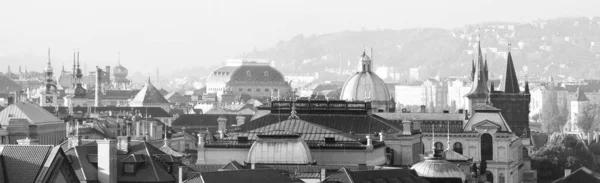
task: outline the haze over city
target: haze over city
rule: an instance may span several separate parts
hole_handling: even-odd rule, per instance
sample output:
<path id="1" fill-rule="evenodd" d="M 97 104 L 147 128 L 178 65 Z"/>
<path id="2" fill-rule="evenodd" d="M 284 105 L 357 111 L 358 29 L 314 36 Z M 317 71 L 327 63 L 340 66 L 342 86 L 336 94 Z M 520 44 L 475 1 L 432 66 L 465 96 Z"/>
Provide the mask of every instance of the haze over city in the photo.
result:
<path id="1" fill-rule="evenodd" d="M 90 69 L 95 65 L 116 65 L 117 52 L 121 52 L 121 59 L 124 65 L 129 65 L 132 72 L 142 72 L 149 68 L 159 67 L 166 72 L 191 66 L 197 67 L 221 65 L 227 58 L 234 58 L 256 49 L 264 49 L 275 45 L 278 41 L 287 40 L 296 35 L 323 34 L 347 30 L 400 29 L 425 27 L 454 28 L 469 24 L 485 22 L 524 22 L 541 19 L 564 17 L 599 16 L 597 9 L 600 5 L 600 1 L 590 0 L 573 2 L 567 1 L 519 1 L 515 0 L 501 1 L 417 1 L 408 3 L 403 1 L 284 1 L 270 0 L 248 1 L 226 1 L 205 0 L 201 1 L 179 1 L 167 3 L 163 1 L 110 1 L 92 2 L 70 1 L 5 1 L 0 3 L 0 68 L 6 68 L 7 64 L 16 65 L 17 63 L 32 70 L 41 71 L 46 58 L 46 49 L 51 46 L 54 66 L 58 68 L 63 63 L 69 66 L 72 50 L 78 48 L 81 52 L 81 59 Z"/>

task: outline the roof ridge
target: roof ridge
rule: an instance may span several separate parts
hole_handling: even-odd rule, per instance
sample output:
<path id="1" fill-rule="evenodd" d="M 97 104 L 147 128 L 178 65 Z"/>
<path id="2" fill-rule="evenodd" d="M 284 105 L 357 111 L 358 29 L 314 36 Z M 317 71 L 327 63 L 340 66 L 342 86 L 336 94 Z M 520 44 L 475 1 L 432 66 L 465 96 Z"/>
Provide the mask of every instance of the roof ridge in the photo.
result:
<path id="1" fill-rule="evenodd" d="M 46 151 L 44 158 L 41 163 L 41 165 L 37 171 L 36 177 L 32 180 L 37 180 L 39 177 L 40 176 L 39 173 L 44 167 L 45 162 L 47 161 L 50 153 L 48 152 L 50 151 L 54 148 L 54 146 L 48 145 L 49 146 L 53 147 L 53 148 L 51 148 L 47 150 Z"/>
<path id="2" fill-rule="evenodd" d="M 154 172 L 155 177 L 156 175 L 157 181 L 160 181 L 160 177 L 158 175 L 158 171 L 157 173 L 156 166 L 154 164 L 152 157 L 148 149 L 147 143 L 145 142 L 141 144 L 144 144 L 145 150 L 148 155 L 150 160 L 149 161 L 151 165 Z"/>

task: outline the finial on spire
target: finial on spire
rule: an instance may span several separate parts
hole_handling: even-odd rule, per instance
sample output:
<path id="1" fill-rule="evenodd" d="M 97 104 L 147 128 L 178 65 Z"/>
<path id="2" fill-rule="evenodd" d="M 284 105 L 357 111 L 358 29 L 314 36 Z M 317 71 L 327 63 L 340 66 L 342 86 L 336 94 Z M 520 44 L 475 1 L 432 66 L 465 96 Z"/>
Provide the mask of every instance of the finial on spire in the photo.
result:
<path id="1" fill-rule="evenodd" d="M 50 52 L 51 54 L 50 48 L 49 46 L 48 51 L 48 65 L 50 65 L 51 61 L 51 55 Z"/>
<path id="2" fill-rule="evenodd" d="M 508 47 L 508 52 L 510 52 L 511 48 L 511 42 L 509 40 Z"/>
<path id="3" fill-rule="evenodd" d="M 77 49 L 77 66 L 78 70 L 80 66 L 79 50 L 80 49 Z"/>
<path id="4" fill-rule="evenodd" d="M 293 106 L 294 102 L 293 104 L 292 102 L 292 107 L 290 115 L 288 119 L 299 119 L 298 115 L 297 117 L 297 112 L 295 106 L 294 104 Z"/>
<path id="5" fill-rule="evenodd" d="M 118 52 L 118 65 L 122 65 L 120 63 L 120 52 Z"/>

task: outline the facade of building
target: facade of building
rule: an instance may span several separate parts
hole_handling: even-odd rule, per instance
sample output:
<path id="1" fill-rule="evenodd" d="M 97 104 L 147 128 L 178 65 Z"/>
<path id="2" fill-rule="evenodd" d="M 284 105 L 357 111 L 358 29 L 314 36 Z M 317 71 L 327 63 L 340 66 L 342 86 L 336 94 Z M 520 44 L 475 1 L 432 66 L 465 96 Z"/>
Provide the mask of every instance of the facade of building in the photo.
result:
<path id="1" fill-rule="evenodd" d="M 360 59 L 361 70 L 352 76 L 344 83 L 340 96 L 340 100 L 353 101 L 367 101 L 371 103 L 371 106 L 374 112 L 395 112 L 395 103 L 386 85 L 382 79 L 373 72 L 371 70 L 373 66 L 371 58 L 364 52 Z"/>
<path id="2" fill-rule="evenodd" d="M 57 145 L 65 139 L 65 124 L 63 120 L 59 119 L 38 105 L 26 102 L 18 102 L 11 105 L 0 111 L 0 124 L 2 127 L 0 131 L 4 131 L 2 138 L 3 144 L 17 144 L 17 140 L 26 138 L 37 139 L 42 145 Z"/>
<path id="3" fill-rule="evenodd" d="M 235 98 L 239 99 L 241 95 L 248 95 L 254 98 L 265 98 L 291 96 L 292 89 L 289 83 L 285 81 L 283 74 L 271 66 L 267 63 L 263 63 L 248 61 L 244 61 L 240 64 L 228 64 L 214 71 L 208 76 L 206 84 L 207 93 L 216 93 L 218 100 L 221 100 L 223 94 L 227 93 Z"/>
<path id="4" fill-rule="evenodd" d="M 580 130 L 578 126 L 577 125 L 577 120 L 579 115 L 589 106 L 590 102 L 581 88 L 577 88 L 576 96 L 575 100 L 571 100 L 570 109 L 570 119 L 566 126 L 566 130 L 572 132 L 579 132 Z"/>

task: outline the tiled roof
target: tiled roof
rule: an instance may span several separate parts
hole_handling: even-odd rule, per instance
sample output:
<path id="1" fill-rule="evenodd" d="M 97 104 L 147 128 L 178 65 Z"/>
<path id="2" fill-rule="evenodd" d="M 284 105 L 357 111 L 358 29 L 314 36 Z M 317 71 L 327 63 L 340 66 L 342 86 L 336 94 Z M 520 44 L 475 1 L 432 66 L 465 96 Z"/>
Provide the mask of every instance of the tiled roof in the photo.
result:
<path id="1" fill-rule="evenodd" d="M 150 104 L 150 105 L 155 104 L 169 104 L 169 103 L 156 87 L 148 80 L 143 88 L 136 95 L 130 103 L 130 105 L 135 106 L 142 106 Z"/>
<path id="2" fill-rule="evenodd" d="M 73 111 L 77 113 L 87 113 L 89 108 L 93 112 L 104 113 L 108 114 L 109 112 L 113 113 L 113 116 L 116 116 L 117 113 L 122 113 L 123 115 L 127 115 L 139 112 L 142 116 L 161 117 L 173 117 L 166 111 L 160 107 L 124 107 L 111 106 L 107 107 L 73 107 Z M 70 113 L 68 107 L 59 107 L 58 112 L 59 116 L 65 116 Z M 44 109 L 53 114 L 57 113 L 55 107 L 43 107 Z"/>
<path id="3" fill-rule="evenodd" d="M 171 103 L 186 103 L 190 102 L 190 98 L 184 96 L 177 92 L 172 92 L 168 94 L 163 97 Z"/>
<path id="4" fill-rule="evenodd" d="M 240 170 L 245 169 L 247 168 L 243 165 L 242 165 L 236 161 L 234 161 L 236 160 L 232 161 L 220 168 L 220 170 Z"/>
<path id="5" fill-rule="evenodd" d="M 278 171 L 269 169 L 256 169 L 254 170 L 245 170 L 229 171 L 207 172 L 202 172 L 195 176 L 188 179 L 183 183 L 195 183 L 199 182 L 206 183 L 220 183 L 224 182 L 231 183 L 245 183 L 250 182 L 273 183 L 287 183 L 294 182 L 290 178 L 282 174 Z"/>
<path id="6" fill-rule="evenodd" d="M 186 165 L 194 171 L 199 172 L 212 172 L 217 171 L 225 165 L 222 164 L 188 164 L 190 165 Z"/>
<path id="7" fill-rule="evenodd" d="M 449 120 L 456 121 L 460 121 L 464 120 L 464 114 L 456 113 L 374 113 L 374 115 L 379 116 L 387 120 L 408 120 L 413 121 L 417 120 L 424 121 L 445 121 Z"/>
<path id="8" fill-rule="evenodd" d="M 27 119 L 30 125 L 39 125 L 43 123 L 65 123 L 53 115 L 39 106 L 31 103 L 25 102 L 19 102 L 9 106 L 0 112 L 0 125 L 8 125 L 10 119 L 13 118 Z"/>
<path id="9" fill-rule="evenodd" d="M 249 82 L 257 84 L 259 83 L 278 84 L 286 84 L 283 75 L 276 69 L 268 65 L 241 65 L 231 73 L 231 78 L 228 83 L 229 84 L 244 83 Z"/>
<path id="10" fill-rule="evenodd" d="M 408 183 L 427 183 L 428 181 L 414 174 L 411 170 L 405 169 L 394 169 L 374 170 L 352 171 L 346 168 L 341 168 L 337 173 L 327 177 L 324 182 L 331 183 L 343 183 L 366 182 L 370 182 L 393 183 L 397 182 Z"/>
<path id="11" fill-rule="evenodd" d="M 0 147 L 0 154 L 2 158 L 2 163 L 4 167 L 5 174 L 7 182 L 34 182 L 38 175 L 48 156 L 53 148 L 53 146 L 49 145 L 32 145 L 28 146 L 18 145 L 5 145 Z"/>
<path id="12" fill-rule="evenodd" d="M 595 172 L 585 167 L 581 167 L 581 168 L 568 175 L 557 180 L 553 181 L 553 183 L 573 183 L 580 182 L 578 183 L 591 182 L 600 182 L 600 173 Z"/>
<path id="13" fill-rule="evenodd" d="M 315 124 L 333 129 L 344 132 L 364 134 L 371 134 L 375 132 L 380 132 L 382 131 L 387 133 L 398 132 L 402 132 L 402 125 L 397 123 L 393 123 L 374 115 L 364 114 L 306 114 L 299 113 L 298 115 L 300 119 Z M 290 114 L 284 113 L 279 114 L 275 113 L 271 113 L 259 118 L 255 119 L 240 126 L 240 131 L 249 131 L 280 122 L 288 118 Z"/>

